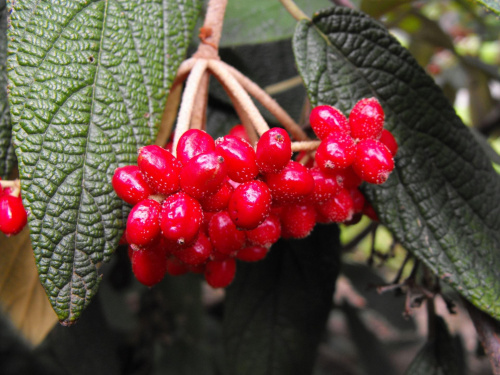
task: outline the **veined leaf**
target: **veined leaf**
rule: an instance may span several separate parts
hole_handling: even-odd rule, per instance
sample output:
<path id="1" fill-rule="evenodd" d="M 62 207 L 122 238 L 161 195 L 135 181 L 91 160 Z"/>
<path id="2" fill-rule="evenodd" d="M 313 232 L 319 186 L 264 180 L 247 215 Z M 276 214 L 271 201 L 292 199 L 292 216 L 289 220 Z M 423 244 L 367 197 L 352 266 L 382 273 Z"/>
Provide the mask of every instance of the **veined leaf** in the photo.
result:
<path id="1" fill-rule="evenodd" d="M 7 57 L 7 9 L 5 0 L 0 0 L 0 177 L 5 178 L 7 177 L 15 161 L 15 154 L 11 142 L 12 134 L 12 130 L 7 93 L 7 71 L 6 67 Z"/>
<path id="2" fill-rule="evenodd" d="M 99 263 L 108 260 L 118 242 L 123 225 L 123 204 L 113 191 L 110 183 L 113 172 L 119 166 L 136 163 L 137 148 L 154 141 L 163 104 L 179 63 L 184 56 L 200 4 L 197 0 L 78 0 L 66 2 L 51 0 L 12 1 L 9 41 L 8 74 L 11 86 L 9 98 L 22 186 L 23 201 L 28 211 L 32 242 L 41 281 L 60 320 L 67 325 L 73 323 L 96 293 L 100 277 L 98 271 Z"/>
<path id="3" fill-rule="evenodd" d="M 317 347 L 331 307 L 335 281 L 338 274 L 340 248 L 338 227 L 329 225 L 316 227 L 310 236 L 302 240 L 281 240 L 274 245 L 266 259 L 255 264 L 238 264 L 237 274 L 233 283 L 227 290 L 224 318 L 224 329 L 228 374 L 248 374 L 257 375 L 266 374 L 281 375 L 311 373 Z"/>
<path id="4" fill-rule="evenodd" d="M 296 29 L 294 45 L 298 67 L 306 85 L 312 105 L 331 104 L 347 114 L 359 98 L 377 96 L 386 112 L 386 127 L 393 132 L 400 146 L 396 161 L 396 168 L 387 182 L 380 186 L 366 186 L 366 191 L 377 210 L 382 221 L 405 248 L 411 251 L 435 273 L 450 284 L 475 305 L 495 317 L 500 318 L 500 178 L 494 171 L 488 158 L 458 117 L 438 87 L 402 46 L 377 22 L 358 12 L 342 8 L 334 8 L 316 15 L 311 23 L 301 22 Z"/>
<path id="5" fill-rule="evenodd" d="M 488 9 L 494 12 L 498 15 L 500 15 L 500 5 L 498 1 L 496 0 L 477 0 L 475 1 L 481 4 Z"/>

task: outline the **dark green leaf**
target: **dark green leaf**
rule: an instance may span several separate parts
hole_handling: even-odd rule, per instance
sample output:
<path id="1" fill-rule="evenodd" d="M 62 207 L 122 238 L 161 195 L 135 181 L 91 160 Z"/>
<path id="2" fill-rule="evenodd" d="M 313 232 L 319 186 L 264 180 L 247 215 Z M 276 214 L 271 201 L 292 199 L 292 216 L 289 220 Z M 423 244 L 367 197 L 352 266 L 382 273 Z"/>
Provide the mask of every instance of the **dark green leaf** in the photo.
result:
<path id="1" fill-rule="evenodd" d="M 267 42 L 290 38 L 292 36 L 296 21 L 280 3 L 279 1 L 259 0 L 250 1 L 244 0 L 233 0 L 228 2 L 224 22 L 224 27 L 221 42 L 221 46 L 248 44 L 254 44 Z M 296 3 L 306 14 L 311 15 L 315 11 L 330 5 L 329 0 L 297 0 Z"/>
<path id="2" fill-rule="evenodd" d="M 483 5 L 483 6 L 499 15 L 500 15 L 500 3 L 496 0 L 476 0 L 476 2 L 477 2 Z"/>
<path id="3" fill-rule="evenodd" d="M 441 317 L 436 316 L 433 331 L 433 337 L 427 342 L 414 359 L 406 371 L 406 375 L 464 375 L 466 367 L 460 341 L 451 337 L 448 331 L 446 323 Z"/>
<path id="4" fill-rule="evenodd" d="M 281 240 L 273 246 L 266 260 L 253 264 L 238 264 L 236 279 L 227 291 L 224 324 L 227 364 L 227 373 L 240 375 L 281 374 L 310 374 L 317 348 L 331 305 L 335 282 L 339 267 L 339 234 L 337 226 L 317 226 L 311 235 L 303 240 Z"/>
<path id="5" fill-rule="evenodd" d="M 113 191 L 110 182 L 114 170 L 119 166 L 136 163 L 137 148 L 154 141 L 163 104 L 179 63 L 184 56 L 200 3 L 195 0 L 168 0 L 74 1 L 62 4 L 56 0 L 17 1 L 12 8 L 8 65 L 8 73 L 11 84 L 10 103 L 25 206 L 30 213 L 29 220 L 32 241 L 41 281 L 60 320 L 67 324 L 74 322 L 95 294 L 99 283 L 99 263 L 108 260 L 118 242 L 123 225 L 123 204 Z"/>
<path id="6" fill-rule="evenodd" d="M 311 24 L 304 21 L 298 25 L 294 40 L 297 63 L 313 105 L 326 103 L 336 106 L 347 114 L 359 98 L 377 96 L 386 112 L 386 127 L 393 132 L 400 146 L 396 160 L 396 168 L 387 182 L 380 186 L 366 186 L 366 190 L 382 221 L 393 233 L 400 243 L 418 257 L 436 274 L 451 285 L 474 304 L 495 317 L 500 319 L 500 198 L 500 176 L 494 171 L 488 158 L 455 113 L 452 107 L 432 80 L 401 45 L 379 24 L 361 13 L 343 8 L 335 8 L 317 15 Z"/>
<path id="7" fill-rule="evenodd" d="M 7 71 L 6 67 L 7 59 L 7 13 L 6 0 L 0 0 L 0 177 L 5 178 L 7 177 L 15 161 L 15 154 L 11 142 L 12 134 L 12 130 L 7 93 Z"/>

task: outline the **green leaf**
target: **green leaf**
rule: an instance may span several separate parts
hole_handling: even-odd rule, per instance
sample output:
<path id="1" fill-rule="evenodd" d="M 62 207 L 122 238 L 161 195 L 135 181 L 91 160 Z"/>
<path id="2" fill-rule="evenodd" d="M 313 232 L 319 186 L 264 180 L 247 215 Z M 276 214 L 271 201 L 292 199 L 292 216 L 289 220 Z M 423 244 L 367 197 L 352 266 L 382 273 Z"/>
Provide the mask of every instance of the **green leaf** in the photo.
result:
<path id="1" fill-rule="evenodd" d="M 0 0 L 0 177 L 7 178 L 11 169 L 15 162 L 15 154 L 11 142 L 12 134 L 12 130 L 7 93 L 7 71 L 6 67 L 7 59 L 7 16 L 8 18 L 6 2 L 5 0 Z"/>
<path id="2" fill-rule="evenodd" d="M 224 318 L 224 329 L 228 374 L 250 374 L 254 375 L 267 374 L 310 374 L 317 348 L 331 305 L 335 282 L 339 269 L 339 254 L 340 248 L 338 227 L 331 226 L 317 226 L 310 236 L 303 240 L 281 240 L 273 246 L 266 260 L 253 264 L 239 264 L 235 281 L 227 290 Z"/>
<path id="3" fill-rule="evenodd" d="M 331 104 L 347 114 L 359 98 L 377 96 L 386 112 L 386 127 L 393 132 L 400 146 L 396 161 L 396 168 L 387 182 L 380 186 L 366 186 L 366 190 L 382 221 L 405 248 L 411 251 L 436 274 L 451 285 L 475 305 L 495 317 L 500 319 L 500 198 L 500 176 L 495 173 L 488 158 L 455 113 L 438 87 L 402 46 L 377 22 L 358 12 L 342 8 L 334 8 L 316 15 L 312 24 L 303 21 L 298 25 L 294 39 L 294 46 L 298 67 L 306 85 L 312 104 Z"/>
<path id="4" fill-rule="evenodd" d="M 244 0 L 233 0 L 228 2 L 224 22 L 224 27 L 221 42 L 221 46 L 231 46 L 245 44 L 254 44 L 275 41 L 292 37 L 296 21 L 280 3 L 279 1 L 259 0 L 250 1 Z M 331 5 L 328 0 L 297 0 L 296 3 L 307 15 L 312 15 L 314 11 Z"/>
<path id="5" fill-rule="evenodd" d="M 30 212 L 29 219 L 33 247 L 41 281 L 60 320 L 67 325 L 73 323 L 96 293 L 100 278 L 98 270 L 100 263 L 109 259 L 117 244 L 122 231 L 125 206 L 113 191 L 110 181 L 116 167 L 136 162 L 138 148 L 154 141 L 165 98 L 179 64 L 184 57 L 200 4 L 197 0 L 119 0 L 74 1 L 62 4 L 54 0 L 27 0 L 13 2 L 9 35 L 8 75 L 11 83 L 10 104 L 25 207 Z"/>
<path id="6" fill-rule="evenodd" d="M 411 363 L 406 371 L 406 375 L 461 375 L 465 374 L 466 364 L 463 362 L 465 357 L 461 346 L 460 340 L 456 340 L 450 335 L 445 321 L 440 317 L 436 315 L 433 330 L 434 337 L 427 342 Z"/>
<path id="7" fill-rule="evenodd" d="M 488 9 L 496 13 L 496 14 L 500 15 L 500 3 L 496 0 L 476 0 L 476 1 Z"/>

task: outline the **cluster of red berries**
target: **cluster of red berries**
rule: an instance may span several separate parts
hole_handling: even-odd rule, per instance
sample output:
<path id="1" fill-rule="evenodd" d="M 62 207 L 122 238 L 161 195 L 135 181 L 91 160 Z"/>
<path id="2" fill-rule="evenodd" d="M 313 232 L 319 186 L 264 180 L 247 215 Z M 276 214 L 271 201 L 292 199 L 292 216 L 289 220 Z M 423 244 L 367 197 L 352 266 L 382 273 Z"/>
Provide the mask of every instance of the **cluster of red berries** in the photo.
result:
<path id="1" fill-rule="evenodd" d="M 19 192 L 19 188 L 5 187 L 4 189 L 0 184 L 0 231 L 9 236 L 17 234 L 22 230 L 27 223 L 27 214 L 22 202 Z"/>
<path id="2" fill-rule="evenodd" d="M 263 259 L 272 245 L 280 238 L 304 238 L 311 232 L 316 223 L 351 222 L 367 208 L 364 197 L 358 189 L 362 181 L 379 184 L 385 181 L 394 166 L 392 153 L 396 152 L 397 145 L 391 135 L 382 130 L 384 118 L 382 108 L 374 98 L 358 102 L 348 120 L 337 110 L 329 106 L 316 107 L 311 114 L 311 126 L 322 141 L 310 166 L 292 160 L 292 144 L 287 132 L 280 128 L 272 128 L 261 136 L 254 149 L 244 138 L 231 134 L 215 140 L 203 130 L 190 129 L 181 136 L 176 147 L 176 157 L 166 149 L 158 146 L 147 146 L 140 149 L 137 166 L 126 166 L 116 170 L 112 182 L 117 195 L 134 206 L 129 215 L 124 238 L 128 245 L 134 274 L 141 283 L 151 286 L 159 282 L 165 274 L 178 275 L 188 272 L 203 273 L 208 284 L 214 287 L 224 287 L 230 284 L 236 272 L 236 259 L 251 262 Z"/>

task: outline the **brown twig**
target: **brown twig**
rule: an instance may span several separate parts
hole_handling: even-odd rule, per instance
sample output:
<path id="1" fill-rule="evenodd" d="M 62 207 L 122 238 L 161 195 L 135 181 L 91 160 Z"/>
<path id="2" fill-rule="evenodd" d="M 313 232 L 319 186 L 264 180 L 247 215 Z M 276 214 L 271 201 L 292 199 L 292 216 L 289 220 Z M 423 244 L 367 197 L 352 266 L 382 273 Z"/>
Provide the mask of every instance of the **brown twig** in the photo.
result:
<path id="1" fill-rule="evenodd" d="M 314 141 L 308 141 L 292 142 L 292 150 L 293 152 L 306 151 L 312 151 L 316 150 L 321 142 L 322 141 L 316 140 L 312 140 Z"/>
<path id="2" fill-rule="evenodd" d="M 208 102 L 208 92 L 209 82 L 210 76 L 208 71 L 205 71 L 200 81 L 199 87 L 195 99 L 193 111 L 191 119 L 190 128 L 196 129 L 200 129 L 204 130 L 206 127 L 206 110 Z"/>
<path id="3" fill-rule="evenodd" d="M 175 154 L 177 144 L 182 134 L 189 129 L 189 126 L 193 109 L 194 103 L 199 85 L 205 71 L 207 69 L 208 61 L 204 59 L 197 59 L 189 76 L 185 87 L 179 112 L 173 144 L 173 153 Z"/>
<path id="4" fill-rule="evenodd" d="M 171 134 L 177 115 L 178 108 L 179 108 L 182 90 L 182 85 L 177 85 L 171 89 L 166 102 L 164 110 L 162 115 L 161 122 L 158 134 L 155 143 L 157 145 L 163 147 L 166 145 Z"/>
<path id="5" fill-rule="evenodd" d="M 302 129 L 288 114 L 268 93 L 236 69 L 224 63 L 222 63 L 227 70 L 236 78 L 243 88 L 266 108 L 290 133 L 294 139 L 301 141 L 309 140 L 308 136 Z"/>
<path id="6" fill-rule="evenodd" d="M 248 94 L 233 75 L 228 70 L 228 65 L 216 60 L 210 60 L 208 63 L 208 68 L 225 88 L 228 93 L 230 92 L 234 98 L 233 105 L 235 101 L 240 104 L 242 109 L 250 118 L 258 134 L 261 135 L 270 128 Z"/>
<path id="7" fill-rule="evenodd" d="M 225 11 L 227 4 L 227 0 L 210 0 L 208 4 L 207 11 L 202 29 L 200 32 L 203 32 L 203 37 L 199 39 L 203 42 L 199 45 L 197 52 L 193 55 L 196 57 L 210 59 L 219 59 L 218 53 L 218 49 L 222 32 L 223 22 Z"/>
<path id="8" fill-rule="evenodd" d="M 194 65 L 196 61 L 196 59 L 194 58 L 190 58 L 182 62 L 177 72 L 176 77 L 172 85 L 171 90 L 182 83 L 186 80 Z"/>

